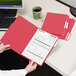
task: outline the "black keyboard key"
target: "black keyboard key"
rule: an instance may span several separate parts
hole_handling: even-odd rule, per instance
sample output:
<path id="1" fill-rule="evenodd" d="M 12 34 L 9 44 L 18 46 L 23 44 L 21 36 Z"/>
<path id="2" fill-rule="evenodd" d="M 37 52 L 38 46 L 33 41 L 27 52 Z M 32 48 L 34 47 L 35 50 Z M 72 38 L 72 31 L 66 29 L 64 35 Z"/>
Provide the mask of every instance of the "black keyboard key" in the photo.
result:
<path id="1" fill-rule="evenodd" d="M 0 17 L 0 29 L 3 28 L 7 28 L 8 29 L 10 25 L 14 22 L 16 18 L 10 18 L 4 17 Z"/>

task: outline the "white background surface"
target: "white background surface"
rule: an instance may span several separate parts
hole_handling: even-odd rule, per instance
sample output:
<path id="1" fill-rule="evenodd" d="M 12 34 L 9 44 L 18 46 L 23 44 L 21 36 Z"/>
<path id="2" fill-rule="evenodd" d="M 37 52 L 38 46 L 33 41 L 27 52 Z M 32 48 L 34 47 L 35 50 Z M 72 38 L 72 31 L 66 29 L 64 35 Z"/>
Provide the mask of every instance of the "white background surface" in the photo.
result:
<path id="1" fill-rule="evenodd" d="M 59 72 L 65 76 L 66 75 L 70 76 L 68 75 L 73 72 L 76 68 L 76 25 L 74 25 L 74 27 L 72 31 L 72 35 L 69 41 L 66 41 L 60 40 L 59 44 L 54 48 L 48 57 L 45 62 Z M 47 12 L 60 13 L 66 14 L 69 15 L 70 18 L 72 18 L 76 19 L 76 18 L 71 15 L 69 11 L 69 8 L 66 6 L 54 0 L 24 0 L 24 9 L 20 10 L 22 9 L 18 10 L 18 15 L 21 15 L 34 24 L 39 27 L 41 27 L 43 23 Z M 34 6 L 41 6 L 43 9 L 43 18 L 38 20 L 36 20 L 33 18 L 32 9 Z M 1 39 L 5 32 L 0 31 L 0 39 Z"/>

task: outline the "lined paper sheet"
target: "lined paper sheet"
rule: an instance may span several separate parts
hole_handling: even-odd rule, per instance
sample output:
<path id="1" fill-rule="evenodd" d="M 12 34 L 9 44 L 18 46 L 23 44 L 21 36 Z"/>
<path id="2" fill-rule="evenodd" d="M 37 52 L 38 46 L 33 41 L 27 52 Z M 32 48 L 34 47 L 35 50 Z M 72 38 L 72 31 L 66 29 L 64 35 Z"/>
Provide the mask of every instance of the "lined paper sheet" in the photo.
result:
<path id="1" fill-rule="evenodd" d="M 39 29 L 38 29 L 33 37 L 27 46 L 24 50 L 22 54 L 23 55 L 37 63 L 41 65 L 50 51 L 58 38 L 50 34 Z"/>

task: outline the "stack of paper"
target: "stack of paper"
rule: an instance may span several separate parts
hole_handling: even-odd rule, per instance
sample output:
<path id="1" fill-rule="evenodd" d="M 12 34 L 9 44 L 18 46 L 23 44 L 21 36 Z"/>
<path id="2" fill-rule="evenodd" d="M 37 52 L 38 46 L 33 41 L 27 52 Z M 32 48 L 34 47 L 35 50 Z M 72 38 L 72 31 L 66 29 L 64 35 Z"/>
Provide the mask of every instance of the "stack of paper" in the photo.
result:
<path id="1" fill-rule="evenodd" d="M 70 19 L 68 15 L 61 14 L 51 13 L 47 13 L 47 15 L 43 24 L 42 28 L 43 30 L 52 34 L 56 36 L 61 39 L 65 40 L 69 40 L 71 33 L 73 27 L 75 23 L 75 20 L 74 19 Z"/>

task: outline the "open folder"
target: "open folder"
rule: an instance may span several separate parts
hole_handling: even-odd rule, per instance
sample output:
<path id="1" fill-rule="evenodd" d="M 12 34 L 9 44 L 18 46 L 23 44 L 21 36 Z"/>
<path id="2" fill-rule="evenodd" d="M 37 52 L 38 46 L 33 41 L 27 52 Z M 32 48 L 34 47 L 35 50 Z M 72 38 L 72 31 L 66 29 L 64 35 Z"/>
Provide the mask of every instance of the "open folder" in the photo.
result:
<path id="1" fill-rule="evenodd" d="M 47 57 L 53 48 L 58 39 L 59 38 L 46 32 L 40 29 L 25 19 L 23 17 L 19 16 L 18 17 L 15 21 L 9 28 L 3 37 L 2 36 L 1 42 L 5 43 L 3 44 L 8 44 L 12 45 L 9 47 L 19 54 L 30 60 L 32 60 L 36 63 L 41 66 L 44 62 Z"/>

